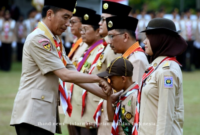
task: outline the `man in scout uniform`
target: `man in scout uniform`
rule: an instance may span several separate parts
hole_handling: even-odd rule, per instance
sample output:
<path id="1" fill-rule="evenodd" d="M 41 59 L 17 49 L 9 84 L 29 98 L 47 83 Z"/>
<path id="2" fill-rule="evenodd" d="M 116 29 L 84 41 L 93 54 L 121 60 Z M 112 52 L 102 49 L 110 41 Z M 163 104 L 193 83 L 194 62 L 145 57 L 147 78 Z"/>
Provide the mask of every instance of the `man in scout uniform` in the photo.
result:
<path id="1" fill-rule="evenodd" d="M 90 11 L 84 14 L 83 13 L 82 20 L 81 36 L 84 43 L 85 42 L 88 46 L 87 50 L 83 53 L 78 64 L 77 69 L 79 71 L 86 74 L 97 74 L 92 71 L 97 67 L 97 61 L 100 57 L 101 54 L 105 47 L 99 33 L 99 28 L 98 24 L 100 20 L 100 15 L 97 15 Z M 86 134 L 92 134 L 90 135 L 97 134 L 97 133 L 96 129 L 91 129 L 89 130 L 85 128 L 85 122 L 89 121 L 90 122 L 94 122 L 93 117 L 92 117 L 94 113 L 96 107 L 100 99 L 100 98 L 94 95 L 75 85 L 72 85 L 70 89 L 71 93 L 71 102 L 74 109 L 73 108 L 72 116 L 70 117 L 66 116 L 65 121 L 66 124 L 75 125 L 76 130 L 77 134 L 81 134 L 79 135 Z"/>
<path id="2" fill-rule="evenodd" d="M 122 90 L 124 90 L 124 92 L 120 95 L 118 100 L 115 104 L 115 106 L 113 106 L 111 98 L 111 96 L 108 96 L 107 101 L 107 105 L 108 111 L 107 109 L 108 117 L 109 121 L 113 122 L 112 125 L 112 129 L 110 129 L 110 133 L 113 135 L 137 135 L 138 133 L 139 111 L 139 104 L 138 100 L 139 86 L 136 82 L 132 81 L 133 71 L 133 66 L 131 62 L 127 59 L 123 57 L 118 57 L 120 58 L 117 58 L 112 61 L 110 66 L 103 72 L 98 74 L 99 77 L 105 78 L 109 78 L 111 87 L 117 91 L 118 92 Z"/>
<path id="3" fill-rule="evenodd" d="M 78 68 L 77 67 L 79 60 L 86 50 L 88 46 L 85 42 L 84 43 L 81 37 L 81 33 L 80 28 L 81 30 L 82 24 L 81 19 L 83 15 L 88 14 L 94 14 L 97 12 L 95 11 L 87 8 L 81 7 L 77 7 L 74 9 L 73 16 L 70 21 L 70 25 L 72 34 L 77 37 L 76 38 L 74 41 L 74 45 L 73 43 L 70 53 L 69 52 L 68 56 L 73 63 L 76 68 Z M 81 91 L 79 91 L 75 90 L 73 93 L 72 103 L 76 103 L 77 102 L 81 100 L 78 98 L 76 98 L 76 95 L 80 94 Z M 77 131 L 73 128 L 76 128 L 72 125 L 68 125 L 69 134 L 71 135 L 76 134 L 73 132 Z M 73 105 L 74 112 L 76 109 L 76 107 L 80 107 L 82 106 Z M 72 85 L 68 83 L 68 90 L 70 90 L 70 85 Z M 74 97 L 75 96 L 75 99 Z"/>
<path id="4" fill-rule="evenodd" d="M 11 67 L 12 55 L 12 47 L 16 46 L 16 36 L 15 32 L 16 28 L 15 25 L 16 27 L 16 23 L 15 21 L 11 19 L 10 15 L 10 11 L 8 10 L 5 11 L 5 12 L 3 21 L 1 21 L 0 28 L 1 28 L 0 31 L 0 40 L 2 44 L 0 55 L 0 60 L 1 58 L 0 62 L 1 60 L 0 66 L 3 71 L 10 71 Z"/>
<path id="5" fill-rule="evenodd" d="M 84 53 L 88 46 L 87 45 L 87 44 L 82 41 L 81 34 L 80 30 L 82 25 L 81 21 L 81 17 L 89 12 L 94 13 L 95 15 L 96 11 L 94 11 L 94 10 L 82 7 L 77 7 L 74 9 L 73 16 L 70 21 L 70 25 L 72 34 L 77 37 L 76 38 L 74 41 L 74 45 L 73 43 L 70 53 L 69 52 L 68 56 L 73 63 L 75 67 L 77 67 L 78 61 L 82 54 Z"/>
<path id="6" fill-rule="evenodd" d="M 134 69 L 133 68 L 133 73 L 132 80 L 140 85 L 141 83 L 142 77 L 149 65 L 147 58 L 143 50 L 139 45 L 139 42 L 136 42 L 135 35 L 135 31 L 138 23 L 138 19 L 132 17 L 114 16 L 115 17 L 110 17 L 106 19 L 108 31 L 109 42 L 111 46 L 111 47 L 115 53 L 121 53 L 123 57 L 129 59 L 133 65 Z"/>
<path id="7" fill-rule="evenodd" d="M 115 54 L 112 50 L 110 46 L 107 42 L 107 36 L 108 32 L 105 19 L 108 17 L 113 16 L 117 16 L 115 15 L 122 16 L 128 16 L 131 10 L 131 7 L 118 3 L 107 1 L 103 1 L 102 4 L 102 10 L 101 21 L 99 22 L 100 28 L 99 32 L 102 38 L 104 38 L 104 45 L 106 45 L 106 47 L 101 56 L 98 63 L 98 67 L 94 69 L 93 73 L 98 73 L 106 70 L 106 69 L 110 64 L 112 60 L 120 56 L 120 54 Z M 105 135 L 110 134 L 110 130 L 112 126 L 112 122 L 108 122 L 107 109 L 107 105 L 106 100 L 100 100 L 97 108 L 93 117 L 94 118 L 96 122 L 96 126 L 98 127 L 98 135 Z M 95 125 L 92 123 L 87 124 L 90 126 Z M 100 118 L 100 122 L 99 124 L 99 120 Z"/>
<path id="8" fill-rule="evenodd" d="M 52 135 L 55 133 L 61 133 L 61 130 L 59 124 L 58 106 L 59 102 L 59 92 L 63 103 L 65 103 L 64 112 L 71 116 L 72 108 L 67 95 L 65 83 L 63 82 L 70 82 L 78 84 L 85 89 L 91 89 L 91 87 L 97 90 L 97 92 L 104 92 L 95 84 L 82 84 L 85 83 L 95 83 L 99 82 L 104 88 L 109 89 L 109 85 L 107 85 L 102 79 L 95 75 L 90 75 L 84 74 L 77 72 L 75 68 L 69 58 L 65 56 L 65 52 L 61 41 L 57 36 L 60 35 L 66 30 L 69 25 L 69 21 L 72 15 L 75 6 L 76 0 L 65 1 L 61 0 L 57 0 L 56 2 L 52 0 L 45 0 L 44 7 L 42 12 L 43 18 L 42 22 L 38 22 L 38 27 L 28 36 L 25 43 L 23 52 L 22 75 L 18 92 L 15 99 L 10 125 L 15 126 L 18 135 L 28 135 L 32 134 L 37 135 Z"/>

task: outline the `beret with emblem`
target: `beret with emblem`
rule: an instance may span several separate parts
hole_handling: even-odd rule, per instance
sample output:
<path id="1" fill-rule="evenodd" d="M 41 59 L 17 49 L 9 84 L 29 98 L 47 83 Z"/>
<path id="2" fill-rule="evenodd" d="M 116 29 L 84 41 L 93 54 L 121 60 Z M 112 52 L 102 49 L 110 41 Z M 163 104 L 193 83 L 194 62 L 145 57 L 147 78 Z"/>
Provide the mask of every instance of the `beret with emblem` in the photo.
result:
<path id="1" fill-rule="evenodd" d="M 55 0 L 57 1 L 53 0 L 45 0 L 44 5 L 45 6 L 52 6 L 65 9 L 70 11 L 73 12 L 75 7 L 76 3 L 77 0 Z"/>
<path id="2" fill-rule="evenodd" d="M 122 16 L 128 16 L 132 8 L 129 6 L 114 2 L 107 1 L 103 1 L 102 4 L 102 13 L 105 13 L 113 15 Z"/>
<path id="3" fill-rule="evenodd" d="M 82 21 L 81 19 L 82 24 L 92 25 L 97 26 L 99 26 L 100 17 L 102 17 L 100 15 L 92 13 L 87 13 L 89 14 L 84 14 L 82 17 Z"/>
<path id="4" fill-rule="evenodd" d="M 73 16 L 80 17 L 81 17 L 85 14 L 91 14 L 89 13 L 93 14 L 91 13 L 96 14 L 96 11 L 88 8 L 82 7 L 76 6 L 78 7 L 75 7 L 73 12 Z"/>
<path id="5" fill-rule="evenodd" d="M 133 17 L 125 16 L 112 16 L 114 17 L 110 17 L 106 18 L 107 26 L 108 31 L 115 29 L 125 29 L 135 31 L 137 27 L 138 21 L 139 20 Z"/>

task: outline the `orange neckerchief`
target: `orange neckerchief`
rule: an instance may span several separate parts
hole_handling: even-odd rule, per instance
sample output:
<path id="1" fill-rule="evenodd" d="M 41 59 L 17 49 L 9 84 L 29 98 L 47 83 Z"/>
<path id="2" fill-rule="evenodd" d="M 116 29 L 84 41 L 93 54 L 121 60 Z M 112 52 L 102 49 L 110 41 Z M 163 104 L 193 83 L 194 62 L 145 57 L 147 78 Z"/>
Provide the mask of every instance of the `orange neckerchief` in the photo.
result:
<path id="1" fill-rule="evenodd" d="M 135 51 L 139 48 L 140 48 L 140 46 L 138 42 L 134 43 L 123 55 L 124 58 L 126 58 Z"/>
<path id="2" fill-rule="evenodd" d="M 82 38 L 79 38 L 75 44 L 73 45 L 71 50 L 69 54 L 68 55 L 69 58 L 72 56 L 79 46 L 82 41 Z"/>

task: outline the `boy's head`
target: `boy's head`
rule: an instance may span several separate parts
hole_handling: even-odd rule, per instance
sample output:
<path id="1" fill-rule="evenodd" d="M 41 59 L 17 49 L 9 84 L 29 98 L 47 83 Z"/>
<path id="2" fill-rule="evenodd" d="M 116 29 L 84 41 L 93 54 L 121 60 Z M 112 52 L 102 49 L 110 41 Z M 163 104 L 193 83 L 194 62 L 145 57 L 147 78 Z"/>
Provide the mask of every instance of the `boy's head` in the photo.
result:
<path id="1" fill-rule="evenodd" d="M 114 59 L 111 63 L 109 67 L 103 72 L 98 74 L 98 76 L 104 78 L 108 78 L 110 79 L 110 83 L 111 87 L 117 91 L 119 91 L 123 89 L 124 89 L 124 87 L 128 84 L 126 83 L 132 82 L 133 69 L 133 65 L 131 63 L 128 59 L 121 57 L 117 57 L 119 58 Z"/>

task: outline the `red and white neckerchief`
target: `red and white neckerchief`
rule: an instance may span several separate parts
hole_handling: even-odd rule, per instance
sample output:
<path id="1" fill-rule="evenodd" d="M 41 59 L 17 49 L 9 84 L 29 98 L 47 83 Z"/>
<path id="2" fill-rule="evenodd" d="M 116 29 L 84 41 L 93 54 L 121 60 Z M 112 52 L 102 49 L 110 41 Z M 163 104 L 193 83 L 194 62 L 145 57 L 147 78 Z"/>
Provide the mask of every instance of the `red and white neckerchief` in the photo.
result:
<path id="1" fill-rule="evenodd" d="M 67 86 L 65 81 L 64 83 L 60 78 L 59 81 L 59 88 L 61 100 L 62 107 L 65 114 L 66 116 L 66 111 L 71 118 L 72 109 L 72 106 L 70 101 L 69 98 L 67 90 Z M 59 57 L 65 66 L 67 65 L 66 61 L 64 57 L 64 55 L 62 55 L 63 46 L 56 42 L 58 41 L 54 40 L 58 54 Z"/>
<path id="2" fill-rule="evenodd" d="M 95 67 L 96 67 L 97 63 L 97 61 L 98 61 L 101 54 L 104 50 L 104 46 L 102 46 L 98 51 L 97 55 L 95 57 L 94 61 L 93 61 L 90 69 L 88 74 L 91 74 Z M 86 101 L 87 91 L 83 89 L 82 96 L 82 109 L 81 116 L 83 116 L 85 111 Z"/>
<path id="3" fill-rule="evenodd" d="M 186 24 L 186 33 L 188 40 L 191 40 L 192 38 L 192 22 L 191 21 L 187 21 Z"/>
<path id="4" fill-rule="evenodd" d="M 125 100 L 129 95 L 136 91 L 137 91 L 137 95 L 138 95 L 139 87 L 139 85 L 135 85 L 132 89 L 128 91 L 125 95 L 120 97 L 116 107 L 114 116 L 112 125 L 111 134 L 112 135 L 118 135 L 119 133 L 118 121 L 120 120 L 119 115 L 119 111 L 121 106 L 121 102 Z M 135 114 L 134 119 L 132 131 L 132 135 L 138 135 L 138 131 L 139 115 L 139 103 L 137 100 L 136 105 Z"/>
<path id="5" fill-rule="evenodd" d="M 9 35 L 10 27 L 10 23 L 9 22 L 5 22 L 4 27 L 4 35 L 5 39 L 8 39 Z"/>
<path id="6" fill-rule="evenodd" d="M 101 99 L 98 104 L 97 108 L 93 116 L 94 121 L 95 119 L 95 121 L 98 128 L 100 123 L 101 117 L 101 111 L 103 103 L 103 101 L 105 100 Z"/>

